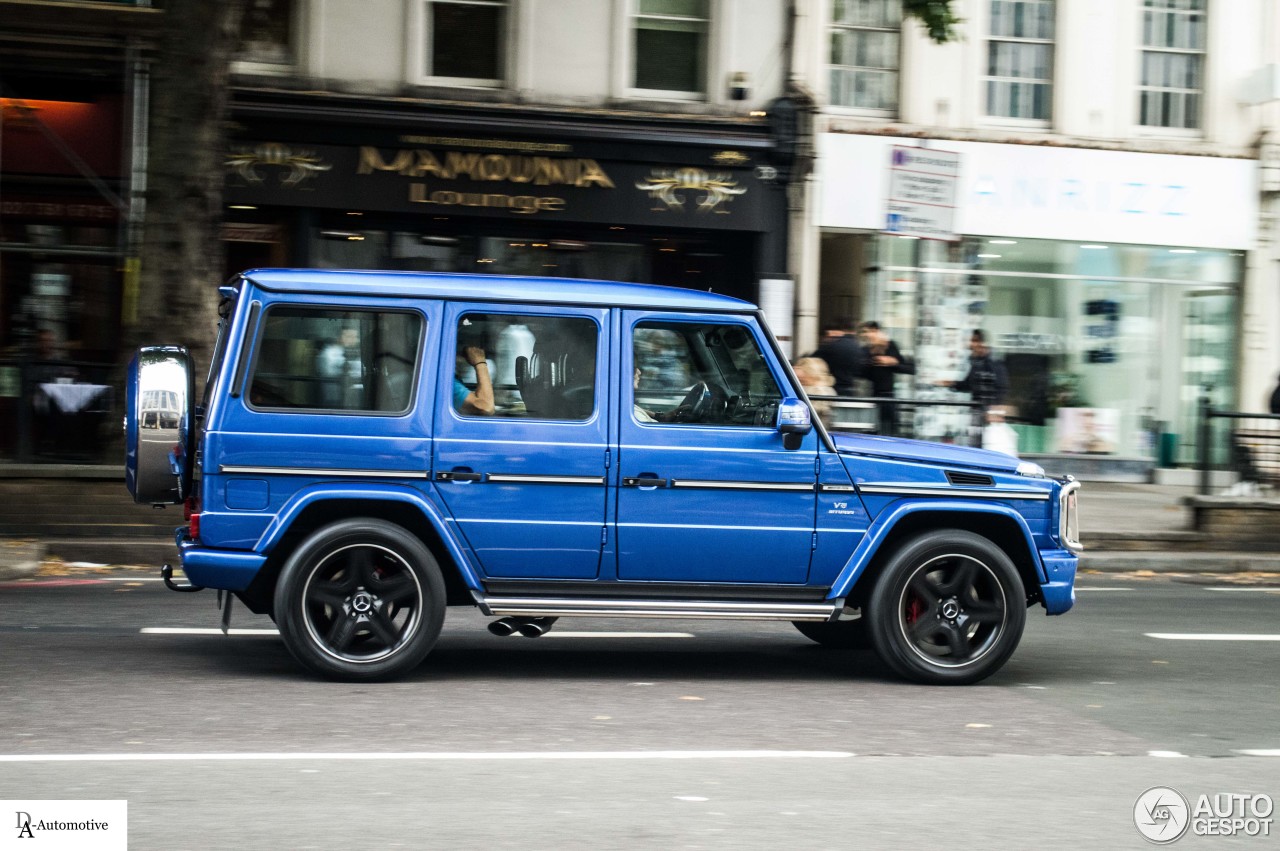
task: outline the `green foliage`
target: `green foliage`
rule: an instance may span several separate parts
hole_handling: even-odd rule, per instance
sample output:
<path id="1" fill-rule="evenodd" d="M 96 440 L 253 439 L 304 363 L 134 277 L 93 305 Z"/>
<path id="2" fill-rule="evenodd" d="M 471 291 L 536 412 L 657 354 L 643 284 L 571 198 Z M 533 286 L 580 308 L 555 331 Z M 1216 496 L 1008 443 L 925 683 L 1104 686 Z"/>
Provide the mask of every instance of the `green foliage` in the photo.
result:
<path id="1" fill-rule="evenodd" d="M 936 43 L 942 44 L 954 40 L 957 34 L 954 27 L 962 21 L 955 14 L 951 7 L 951 0 L 903 0 L 903 10 L 905 16 L 918 18 L 925 27 L 931 39 Z"/>

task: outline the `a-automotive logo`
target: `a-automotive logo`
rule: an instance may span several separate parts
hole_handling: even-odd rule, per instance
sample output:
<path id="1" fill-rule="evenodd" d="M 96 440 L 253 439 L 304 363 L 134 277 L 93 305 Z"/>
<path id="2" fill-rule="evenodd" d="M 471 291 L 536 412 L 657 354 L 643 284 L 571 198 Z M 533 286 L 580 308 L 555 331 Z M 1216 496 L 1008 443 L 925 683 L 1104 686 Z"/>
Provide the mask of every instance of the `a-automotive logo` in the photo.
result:
<path id="1" fill-rule="evenodd" d="M 1134 822 L 1141 835 L 1147 840 L 1157 844 L 1164 844 L 1174 842 L 1183 836 L 1189 826 L 1190 808 L 1188 802 L 1180 793 L 1169 787 L 1157 786 L 1147 790 L 1140 795 L 1134 806 Z"/>
<path id="2" fill-rule="evenodd" d="M 128 848 L 127 802 L 122 800 L 15 800 L 0 802 L 0 812 L 7 811 L 13 814 L 10 831 L 0 834 L 0 849 L 27 847 L 52 851 L 91 849 L 95 851 L 111 851 Z"/>

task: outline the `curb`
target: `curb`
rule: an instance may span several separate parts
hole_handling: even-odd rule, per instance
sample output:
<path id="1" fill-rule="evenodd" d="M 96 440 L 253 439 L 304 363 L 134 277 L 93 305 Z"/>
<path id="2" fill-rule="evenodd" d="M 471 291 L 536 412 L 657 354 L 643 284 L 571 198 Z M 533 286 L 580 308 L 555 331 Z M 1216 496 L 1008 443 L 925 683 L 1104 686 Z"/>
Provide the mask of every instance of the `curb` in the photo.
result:
<path id="1" fill-rule="evenodd" d="M 1211 573 L 1280 572 L 1280 553 L 1267 553 L 1220 551 L 1204 551 L 1198 552 L 1168 551 L 1116 550 L 1112 551 L 1087 551 L 1081 556 L 1079 570 L 1109 573 L 1144 571 L 1159 573 Z"/>

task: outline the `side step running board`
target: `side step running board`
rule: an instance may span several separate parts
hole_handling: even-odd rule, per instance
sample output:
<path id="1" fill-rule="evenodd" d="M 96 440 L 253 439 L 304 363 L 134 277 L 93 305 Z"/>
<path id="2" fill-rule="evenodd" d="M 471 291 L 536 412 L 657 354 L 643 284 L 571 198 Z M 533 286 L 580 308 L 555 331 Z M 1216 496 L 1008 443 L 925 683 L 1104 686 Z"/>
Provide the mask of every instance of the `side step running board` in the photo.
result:
<path id="1" fill-rule="evenodd" d="M 714 601 L 692 601 L 592 598 L 489 597 L 476 594 L 477 603 L 484 614 L 494 616 L 525 616 L 548 617 L 577 616 L 667 618 L 698 618 L 809 621 L 825 622 L 833 619 L 842 608 L 843 601 L 804 603 L 765 600 L 736 602 Z"/>

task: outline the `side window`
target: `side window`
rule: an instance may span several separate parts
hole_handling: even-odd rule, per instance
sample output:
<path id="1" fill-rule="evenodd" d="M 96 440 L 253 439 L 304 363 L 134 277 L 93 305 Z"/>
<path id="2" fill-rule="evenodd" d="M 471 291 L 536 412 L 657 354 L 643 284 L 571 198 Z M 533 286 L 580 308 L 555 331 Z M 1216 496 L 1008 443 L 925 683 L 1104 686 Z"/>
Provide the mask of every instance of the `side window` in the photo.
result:
<path id="1" fill-rule="evenodd" d="M 424 323 L 421 315 L 409 312 L 348 311 L 277 306 L 268 310 L 261 326 L 249 392 L 249 406 L 261 409 L 330 410 L 376 413 L 404 413 L 410 406 Z"/>
<path id="2" fill-rule="evenodd" d="M 470 314 L 461 316 L 457 330 L 456 368 L 453 380 L 453 405 L 462 415 L 581 421 L 591 418 L 596 406 L 596 365 L 598 326 L 589 317 L 554 317 L 517 314 Z M 484 366 L 472 366 L 482 358 Z"/>
<path id="3" fill-rule="evenodd" d="M 763 353 L 749 329 L 737 324 L 662 322 L 642 322 L 633 331 L 634 393 L 633 417 L 640 422 L 744 426 L 772 425 L 781 393 Z"/>

